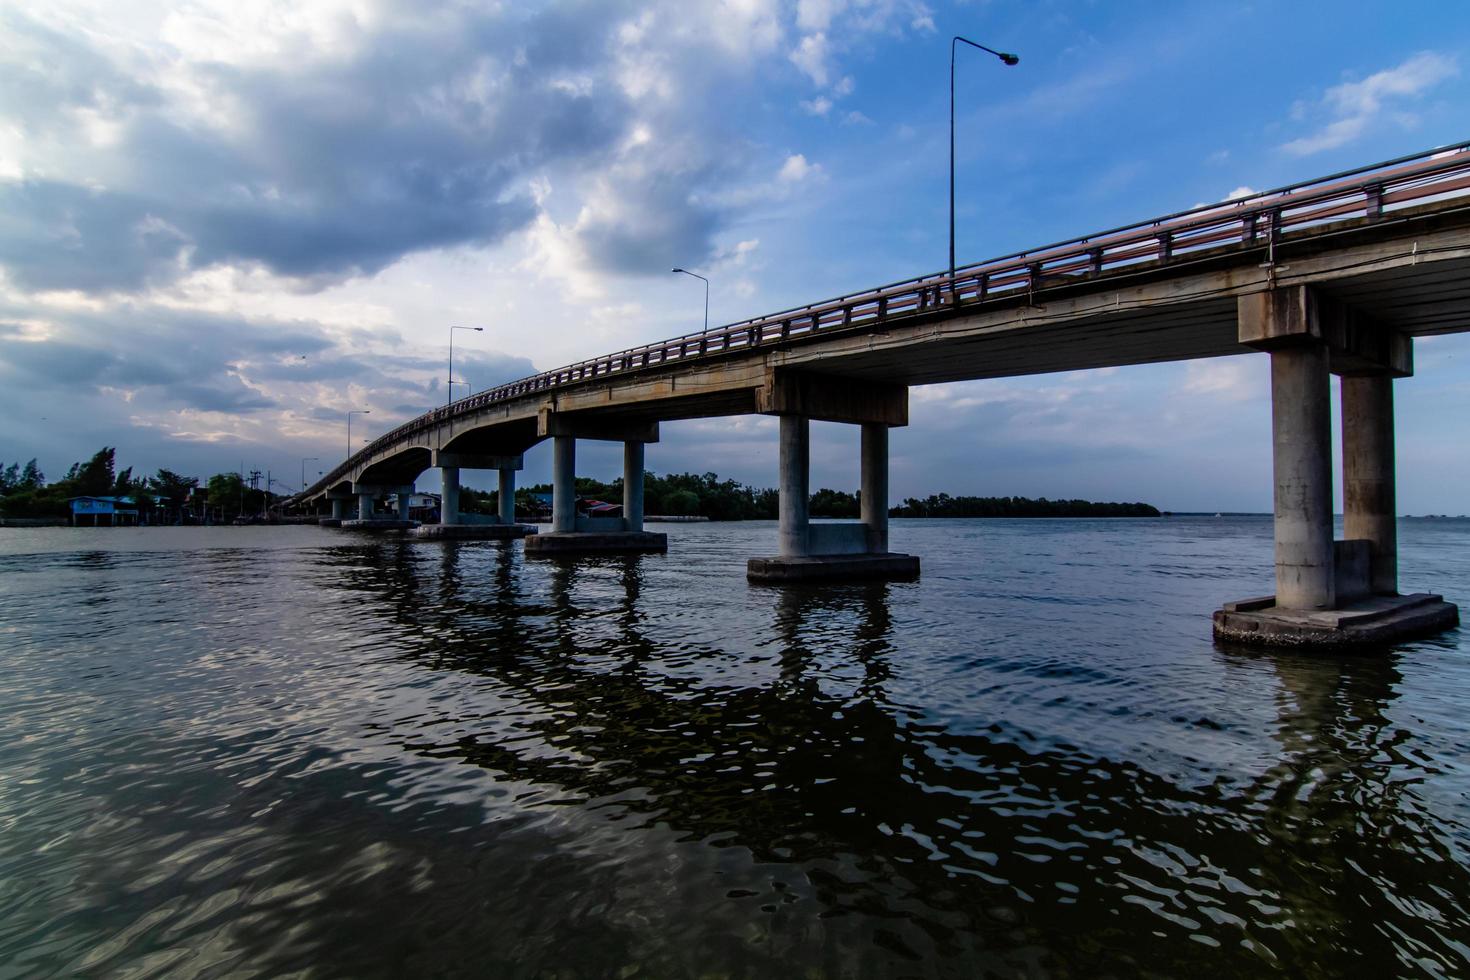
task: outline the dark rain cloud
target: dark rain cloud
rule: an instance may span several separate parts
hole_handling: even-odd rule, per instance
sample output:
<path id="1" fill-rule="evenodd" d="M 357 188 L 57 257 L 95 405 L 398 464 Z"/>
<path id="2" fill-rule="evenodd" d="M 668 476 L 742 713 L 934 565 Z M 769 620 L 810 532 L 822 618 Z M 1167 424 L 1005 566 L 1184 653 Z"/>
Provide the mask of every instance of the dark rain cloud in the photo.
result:
<path id="1" fill-rule="evenodd" d="M 258 264 L 275 273 L 321 283 L 382 269 L 408 253 L 447 246 L 494 243 L 529 222 L 537 212 L 524 187 L 528 176 L 557 161 L 596 167 L 621 137 L 630 111 L 616 84 L 562 85 L 567 73 L 597 68 L 614 21 L 605 8 L 569 8 L 529 15 L 464 10 L 362 38 L 352 57 L 262 68 L 214 65 L 196 69 L 195 79 L 219 108 L 221 125 L 183 122 L 155 90 L 124 75 L 98 50 L 12 10 L 2 18 L 23 58 L 0 59 L 0 117 L 79 148 L 86 145 L 69 110 L 83 107 L 105 114 L 119 125 L 118 145 L 101 153 L 95 180 L 84 159 L 70 162 L 68 178 L 0 182 L 0 260 L 15 283 L 26 288 L 131 291 L 218 263 Z"/>

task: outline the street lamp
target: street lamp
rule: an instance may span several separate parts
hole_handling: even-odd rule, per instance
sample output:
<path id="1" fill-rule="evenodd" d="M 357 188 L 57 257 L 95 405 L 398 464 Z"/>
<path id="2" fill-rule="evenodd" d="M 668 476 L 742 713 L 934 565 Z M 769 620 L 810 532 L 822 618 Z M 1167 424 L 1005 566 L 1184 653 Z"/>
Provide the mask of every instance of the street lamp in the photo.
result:
<path id="1" fill-rule="evenodd" d="M 349 459 L 352 454 L 351 445 L 351 419 L 354 414 L 370 414 L 370 410 L 352 410 L 347 412 L 347 455 Z"/>
<path id="2" fill-rule="evenodd" d="M 318 461 L 319 457 L 307 457 L 301 459 L 301 481 L 300 488 L 303 493 L 306 489 L 305 472 L 305 463 L 309 461 Z M 349 446 L 350 444 L 350 435 L 349 437 Z"/>
<path id="3" fill-rule="evenodd" d="M 685 274 L 701 280 L 705 283 L 704 329 L 707 333 L 708 329 L 709 290 L 710 284 L 708 279 L 700 275 L 681 268 L 675 268 L 670 272 Z"/>
<path id="4" fill-rule="evenodd" d="M 953 36 L 951 48 L 950 96 L 950 192 L 949 225 L 949 274 L 951 298 L 954 298 L 954 284 L 956 268 L 955 247 L 955 58 L 957 43 L 962 42 L 995 56 L 1007 66 L 1015 66 L 1019 60 L 1017 55 L 997 51 L 960 36 Z"/>
<path id="5" fill-rule="evenodd" d="M 452 405 L 453 400 L 452 395 L 452 390 L 454 382 L 453 377 L 453 332 L 456 330 L 467 330 L 477 332 L 483 332 L 483 327 L 450 326 L 449 349 L 449 372 L 448 397 L 447 405 Z"/>

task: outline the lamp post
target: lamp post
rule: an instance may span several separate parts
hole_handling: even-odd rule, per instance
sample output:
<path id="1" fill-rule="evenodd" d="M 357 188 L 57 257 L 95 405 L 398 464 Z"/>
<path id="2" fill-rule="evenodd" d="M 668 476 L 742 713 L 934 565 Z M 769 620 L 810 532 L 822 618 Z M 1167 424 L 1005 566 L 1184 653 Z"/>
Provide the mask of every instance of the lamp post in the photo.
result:
<path id="1" fill-rule="evenodd" d="M 453 375 L 453 332 L 457 330 L 465 330 L 477 332 L 483 332 L 483 327 L 450 326 L 449 343 L 449 370 L 448 399 L 446 406 L 451 405 L 453 401 L 452 392 L 454 382 Z"/>
<path id="2" fill-rule="evenodd" d="M 960 36 L 954 36 L 951 45 L 950 100 L 950 179 L 949 224 L 949 275 L 951 298 L 954 299 L 954 283 L 956 271 L 955 242 L 955 69 L 957 43 L 962 42 L 993 55 L 1007 66 L 1015 66 L 1019 60 L 1018 55 L 997 51 Z"/>
<path id="3" fill-rule="evenodd" d="M 349 459 L 352 454 L 351 445 L 351 419 L 354 414 L 370 414 L 370 410 L 352 410 L 347 412 L 347 455 Z"/>
<path id="4" fill-rule="evenodd" d="M 319 457 L 307 457 L 301 459 L 301 478 L 300 489 L 303 493 L 306 489 L 305 472 L 305 463 L 309 461 L 318 461 Z M 350 444 L 350 436 L 349 438 L 349 446 Z"/>
<path id="5" fill-rule="evenodd" d="M 705 285 L 704 326 L 704 331 L 708 331 L 709 290 L 710 286 L 709 280 L 701 275 L 697 274 L 681 268 L 676 268 L 670 271 L 677 274 L 684 274 L 702 280 Z"/>

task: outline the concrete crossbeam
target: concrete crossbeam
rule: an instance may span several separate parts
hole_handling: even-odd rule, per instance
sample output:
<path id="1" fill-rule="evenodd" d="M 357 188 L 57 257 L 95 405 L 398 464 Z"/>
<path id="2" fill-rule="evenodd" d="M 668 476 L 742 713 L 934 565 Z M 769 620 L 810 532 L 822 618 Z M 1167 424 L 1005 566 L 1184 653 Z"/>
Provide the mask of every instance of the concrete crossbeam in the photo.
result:
<path id="1" fill-rule="evenodd" d="M 503 470 L 520 470 L 524 468 L 524 455 L 499 455 L 451 452 L 436 450 L 432 452 L 432 465 L 440 468 L 451 467 L 462 469 Z"/>
<path id="2" fill-rule="evenodd" d="M 856 380 L 782 369 L 770 369 L 765 385 L 757 393 L 757 411 L 763 414 L 801 416 L 808 419 L 849 423 L 903 426 L 908 425 L 908 390 L 906 385 Z"/>
<path id="3" fill-rule="evenodd" d="M 1367 316 L 1327 294 L 1306 285 L 1274 289 L 1242 296 L 1237 299 L 1239 342 L 1260 350 L 1270 351 L 1301 343 L 1320 342 L 1329 349 L 1331 370 L 1338 374 L 1387 373 L 1395 377 L 1407 377 L 1413 374 L 1412 340 L 1398 331 Z"/>

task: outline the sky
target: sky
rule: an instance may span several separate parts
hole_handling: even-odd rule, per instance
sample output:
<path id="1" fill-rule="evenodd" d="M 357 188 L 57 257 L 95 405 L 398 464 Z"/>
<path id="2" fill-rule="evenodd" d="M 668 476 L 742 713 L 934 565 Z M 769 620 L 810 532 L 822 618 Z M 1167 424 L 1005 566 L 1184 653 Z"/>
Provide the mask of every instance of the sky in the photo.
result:
<path id="1" fill-rule="evenodd" d="M 821 0 L 514 2 L 9 0 L 0 6 L 0 464 L 34 458 L 51 478 L 106 445 L 137 472 L 268 470 L 289 489 L 338 463 L 349 447 L 344 413 L 355 409 L 351 448 L 445 401 L 450 325 L 483 327 L 454 334 L 455 376 L 477 390 L 565 363 L 699 328 L 704 285 L 668 271 L 678 265 L 710 277 L 710 322 L 718 324 L 933 271 L 947 265 L 949 37 L 957 33 L 1021 56 L 1013 69 L 968 48 L 960 53 L 957 87 L 957 249 L 961 264 L 1470 138 L 1470 4 L 1434 3 L 1407 17 L 1390 3 Z M 1250 356 L 910 389 L 911 423 L 891 436 L 893 500 L 939 492 L 1148 501 L 1170 511 L 1271 509 L 1268 357 Z M 1470 337 L 1418 340 L 1415 377 L 1396 384 L 1401 513 L 1470 513 Z M 654 472 L 710 471 L 760 486 L 776 486 L 776 419 L 755 416 L 666 423 L 646 462 Z M 813 425 L 813 485 L 853 490 L 859 477 L 854 427 Z M 620 469 L 619 446 L 581 443 L 579 473 L 609 479 Z M 549 479 L 549 446 L 528 452 L 523 482 Z M 465 474 L 469 485 L 492 486 L 493 474 Z"/>

